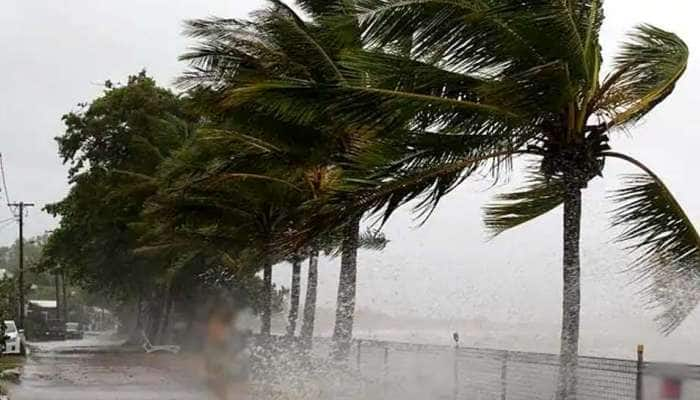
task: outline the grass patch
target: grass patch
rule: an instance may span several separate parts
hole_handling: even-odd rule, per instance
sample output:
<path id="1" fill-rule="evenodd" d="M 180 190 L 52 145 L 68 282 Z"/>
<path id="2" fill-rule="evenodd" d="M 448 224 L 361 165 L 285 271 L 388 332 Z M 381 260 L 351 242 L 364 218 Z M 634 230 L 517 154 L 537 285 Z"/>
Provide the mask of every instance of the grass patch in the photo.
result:
<path id="1" fill-rule="evenodd" d="M 24 356 L 16 355 L 4 355 L 0 357 L 0 372 L 9 369 L 20 367 L 24 364 L 25 358 Z"/>
<path id="2" fill-rule="evenodd" d="M 18 355 L 2 355 L 0 358 L 0 372 L 10 369 L 22 367 L 24 364 L 26 357 Z M 7 395 L 7 390 L 6 388 L 7 382 L 0 380 L 0 395 Z"/>

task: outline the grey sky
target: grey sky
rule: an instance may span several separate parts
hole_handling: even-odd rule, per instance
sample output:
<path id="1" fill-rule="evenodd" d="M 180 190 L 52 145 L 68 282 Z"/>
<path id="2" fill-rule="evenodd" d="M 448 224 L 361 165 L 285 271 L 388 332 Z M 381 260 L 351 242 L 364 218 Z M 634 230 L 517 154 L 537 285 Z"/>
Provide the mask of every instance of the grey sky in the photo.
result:
<path id="1" fill-rule="evenodd" d="M 36 202 L 40 206 L 59 199 L 66 193 L 65 169 L 56 156 L 56 147 L 52 138 L 62 132 L 60 116 L 82 101 L 89 101 L 100 93 L 99 83 L 107 79 L 119 81 L 145 67 L 161 84 L 169 84 L 184 68 L 176 59 L 188 45 L 180 33 L 183 19 L 212 15 L 241 17 L 264 2 L 256 0 L 53 0 L 5 0 L 0 15 L 1 80 L 0 103 L 0 150 L 5 158 L 11 199 Z M 494 192 L 485 193 L 479 187 L 465 186 L 447 198 L 427 225 L 417 230 L 406 212 L 399 213 L 385 229 L 392 242 L 383 254 L 361 253 L 359 279 L 359 308 L 369 307 L 399 314 L 432 314 L 444 318 L 467 318 L 485 315 L 497 320 L 558 322 L 560 318 L 560 211 L 487 243 L 480 219 L 480 207 Z M 625 32 L 638 23 L 648 22 L 676 32 L 687 41 L 691 49 L 690 67 L 674 94 L 628 135 L 620 134 L 613 138 L 613 146 L 645 161 L 665 179 L 693 220 L 700 225 L 700 191 L 691 173 L 700 143 L 697 128 L 700 124 L 700 59 L 693 50 L 700 48 L 700 26 L 697 22 L 697 6 L 694 1 L 607 0 L 603 43 L 608 61 Z M 583 237 L 583 342 L 594 340 L 584 330 L 606 320 L 619 320 L 627 316 L 639 322 L 639 329 L 650 327 L 651 313 L 639 311 L 641 302 L 634 294 L 634 288 L 626 286 L 629 276 L 620 273 L 626 260 L 610 241 L 605 222 L 605 188 L 614 187 L 617 173 L 634 171 L 617 163 L 609 165 L 605 181 L 597 179 L 585 193 Z M 333 307 L 338 261 L 323 260 L 321 281 L 321 303 Z M 700 327 L 700 311 L 665 342 L 648 332 L 650 340 L 659 340 L 660 347 L 680 343 Z M 38 234 L 56 225 L 39 207 L 31 211 L 27 224 L 28 235 Z M 0 245 L 15 240 L 15 226 L 0 230 Z M 282 284 L 288 282 L 287 266 L 274 275 Z M 0 206 L 0 220 L 9 217 L 9 210 Z"/>

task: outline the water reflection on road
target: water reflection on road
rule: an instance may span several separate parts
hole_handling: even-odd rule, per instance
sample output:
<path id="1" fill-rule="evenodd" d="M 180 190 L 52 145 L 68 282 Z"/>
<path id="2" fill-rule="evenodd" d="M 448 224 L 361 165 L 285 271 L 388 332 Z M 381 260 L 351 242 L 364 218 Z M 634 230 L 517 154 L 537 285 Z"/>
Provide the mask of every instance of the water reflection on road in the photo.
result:
<path id="1" fill-rule="evenodd" d="M 188 361 L 186 357 L 161 354 L 148 355 L 140 352 L 124 352 L 118 342 L 110 341 L 103 337 L 89 337 L 81 341 L 49 342 L 35 344 L 25 366 L 21 384 L 9 390 L 12 400 L 168 400 L 208 399 L 207 391 L 202 384 L 203 380 L 199 373 L 200 369 L 193 359 Z"/>

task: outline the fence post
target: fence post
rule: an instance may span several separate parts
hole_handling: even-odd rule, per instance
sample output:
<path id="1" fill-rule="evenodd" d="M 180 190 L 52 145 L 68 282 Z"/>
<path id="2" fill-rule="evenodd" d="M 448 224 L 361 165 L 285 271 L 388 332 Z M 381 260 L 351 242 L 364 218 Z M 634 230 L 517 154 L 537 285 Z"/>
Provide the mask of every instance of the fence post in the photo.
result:
<path id="1" fill-rule="evenodd" d="M 454 348 L 453 359 L 453 400 L 457 400 L 459 395 L 459 358 L 458 360 L 459 345 L 457 342 Z"/>
<path id="2" fill-rule="evenodd" d="M 636 383 L 635 400 L 643 400 L 643 378 L 644 356 L 644 345 L 641 344 L 637 346 L 637 362 Z"/>
<path id="3" fill-rule="evenodd" d="M 384 369 L 383 374 L 384 372 L 385 382 L 388 377 L 388 369 L 389 353 L 389 349 L 386 345 L 384 348 Z"/>
<path id="4" fill-rule="evenodd" d="M 501 400 L 506 400 L 507 396 L 507 366 L 509 355 L 508 351 L 504 351 L 501 368 Z"/>
<path id="5" fill-rule="evenodd" d="M 383 380 L 382 388 L 383 392 L 383 397 L 387 399 L 388 385 L 388 370 L 389 354 L 389 350 L 388 346 L 384 346 L 384 359 Z"/>
<path id="6" fill-rule="evenodd" d="M 362 341 L 358 339 L 357 342 L 357 360 L 356 358 L 357 366 L 358 370 L 360 370 L 361 360 L 361 345 Z"/>

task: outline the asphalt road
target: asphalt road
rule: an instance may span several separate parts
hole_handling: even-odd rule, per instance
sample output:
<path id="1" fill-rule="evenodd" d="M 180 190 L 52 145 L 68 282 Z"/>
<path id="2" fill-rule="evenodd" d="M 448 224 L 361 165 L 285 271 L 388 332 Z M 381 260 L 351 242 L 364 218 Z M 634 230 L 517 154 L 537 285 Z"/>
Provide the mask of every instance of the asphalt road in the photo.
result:
<path id="1" fill-rule="evenodd" d="M 10 388 L 10 399 L 15 400 L 171 400 L 209 399 L 201 369 L 194 361 L 181 356 L 146 354 L 138 352 L 119 352 L 118 343 L 98 337 L 85 339 L 81 341 L 35 343 L 24 367 L 21 384 Z"/>

